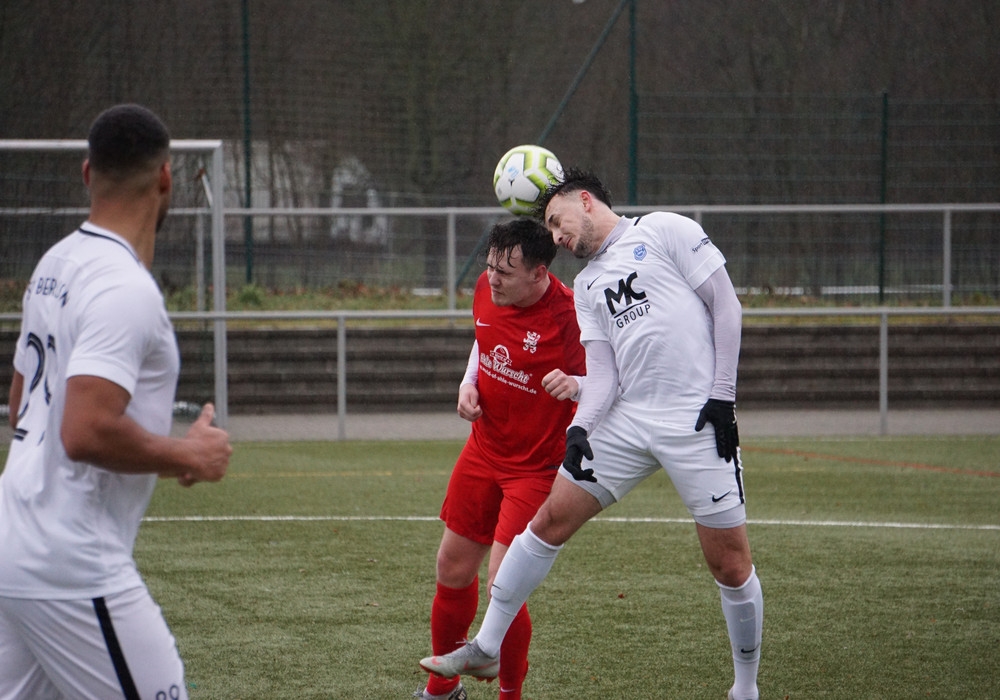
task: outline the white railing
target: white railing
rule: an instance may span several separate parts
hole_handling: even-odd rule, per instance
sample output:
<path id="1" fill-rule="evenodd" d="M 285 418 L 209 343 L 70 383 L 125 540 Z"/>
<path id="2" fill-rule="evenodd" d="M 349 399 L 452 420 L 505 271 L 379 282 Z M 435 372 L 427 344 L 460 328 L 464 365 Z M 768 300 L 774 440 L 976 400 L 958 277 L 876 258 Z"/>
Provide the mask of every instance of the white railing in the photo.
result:
<path id="1" fill-rule="evenodd" d="M 879 307 L 870 308 L 758 309 L 745 309 L 744 316 L 877 316 L 881 318 L 880 345 L 880 378 L 879 397 L 881 433 L 887 433 L 888 389 L 888 320 L 889 316 L 955 314 L 1000 314 L 1000 307 L 971 307 L 953 308 L 951 302 L 953 287 L 951 279 L 952 255 L 951 227 L 952 215 L 957 212 L 1000 212 L 1000 203 L 938 203 L 934 204 L 875 204 L 731 205 L 622 206 L 615 209 L 623 214 L 632 215 L 659 210 L 667 210 L 688 215 L 700 222 L 707 214 L 926 213 L 939 213 L 942 217 L 942 271 L 941 278 L 942 306 L 938 308 L 901 308 Z M 336 320 L 338 325 L 338 351 L 349 319 L 394 318 L 458 318 L 467 316 L 467 312 L 457 312 L 456 218 L 462 215 L 495 215 L 504 211 L 498 207 L 438 207 L 370 208 L 234 208 L 225 210 L 225 216 L 378 216 L 446 217 L 447 310 L 439 312 L 374 312 L 352 311 L 302 312 L 251 312 L 192 314 L 184 317 L 211 319 L 217 324 L 230 320 L 301 319 Z M 346 371 L 341 372 L 342 353 L 338 353 L 338 411 L 339 433 L 343 439 L 346 414 Z M 217 397 L 220 383 L 225 384 L 226 378 L 217 368 L 216 381 Z"/>
<path id="2" fill-rule="evenodd" d="M 387 319 L 470 319 L 470 311 L 443 310 L 439 311 L 295 311 L 208 313 L 185 312 L 171 314 L 177 320 L 249 321 L 276 320 L 314 320 L 337 321 L 337 395 L 338 439 L 345 440 L 347 408 L 346 338 L 348 321 Z M 888 418 L 889 402 L 888 387 L 889 365 L 888 345 L 890 317 L 983 315 L 1000 317 L 1000 306 L 952 308 L 902 307 L 782 309 L 744 309 L 743 317 L 878 317 L 880 326 L 879 347 L 879 400 L 880 434 L 888 434 Z M 225 391 L 226 375 L 216 376 L 216 396 L 219 401 L 220 382 Z"/>
<path id="3" fill-rule="evenodd" d="M 325 311 L 189 312 L 175 312 L 170 314 L 173 321 L 211 321 L 216 331 L 232 321 L 335 321 L 337 325 L 336 355 L 338 439 L 346 440 L 347 394 L 346 348 L 348 321 L 362 321 L 396 319 L 435 320 L 470 319 L 470 312 L 466 310 L 378 311 Z M 744 309 L 743 318 L 820 317 L 871 317 L 879 319 L 880 333 L 879 337 L 878 388 L 880 424 L 880 434 L 888 434 L 889 394 L 888 390 L 889 362 L 888 346 L 890 317 L 940 316 L 1000 316 L 1000 306 L 969 306 L 960 308 L 894 307 L 851 308 L 831 307 L 780 309 Z M 227 357 L 215 357 L 215 385 L 216 421 L 224 428 L 228 422 L 228 400 Z M 0 314 L 0 322 L 19 321 L 19 314 Z"/>
<path id="4" fill-rule="evenodd" d="M 615 211 L 625 215 L 635 215 L 656 211 L 669 211 L 687 215 L 701 223 L 705 215 L 731 214 L 740 215 L 826 214 L 844 215 L 851 214 L 893 214 L 936 213 L 941 215 L 941 303 L 945 308 L 952 306 L 952 218 L 955 213 L 985 212 L 1000 213 L 1000 203 L 930 203 L 926 204 L 854 204 L 676 205 L 618 206 Z M 446 290 L 448 297 L 448 310 L 456 309 L 456 292 L 458 284 L 456 220 L 460 216 L 493 216 L 507 214 L 501 207 L 422 207 L 294 208 L 256 208 L 226 208 L 225 217 L 311 216 L 315 217 L 346 216 L 388 216 L 444 218 L 446 222 Z"/>

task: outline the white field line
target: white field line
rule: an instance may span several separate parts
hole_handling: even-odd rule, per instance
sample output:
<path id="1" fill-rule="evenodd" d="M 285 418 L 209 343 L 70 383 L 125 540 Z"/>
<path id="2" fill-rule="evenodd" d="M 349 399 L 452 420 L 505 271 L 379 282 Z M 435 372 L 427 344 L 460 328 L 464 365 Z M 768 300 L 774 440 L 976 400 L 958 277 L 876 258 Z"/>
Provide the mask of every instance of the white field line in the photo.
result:
<path id="1" fill-rule="evenodd" d="M 144 518 L 144 522 L 153 523 L 188 522 L 381 522 L 440 522 L 437 516 L 291 516 L 153 516 Z M 996 524 L 973 525 L 969 524 L 839 521 L 779 520 L 772 519 L 758 520 L 750 519 L 747 524 L 753 526 L 780 526 L 903 529 L 926 530 L 953 530 L 1000 531 L 1000 525 Z M 652 524 L 681 524 L 690 525 L 692 520 L 683 518 L 596 517 L 593 522 Z"/>

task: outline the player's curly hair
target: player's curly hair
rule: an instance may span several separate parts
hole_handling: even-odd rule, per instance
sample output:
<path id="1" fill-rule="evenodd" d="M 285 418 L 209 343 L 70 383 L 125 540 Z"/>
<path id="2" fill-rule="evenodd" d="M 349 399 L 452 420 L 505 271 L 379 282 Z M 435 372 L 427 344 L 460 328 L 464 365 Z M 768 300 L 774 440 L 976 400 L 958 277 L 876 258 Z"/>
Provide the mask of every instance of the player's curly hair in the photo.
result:
<path id="1" fill-rule="evenodd" d="M 520 247 L 523 263 L 530 268 L 540 264 L 550 266 L 558 250 L 548 230 L 537 220 L 527 217 L 519 217 L 513 220 L 494 225 L 489 234 L 485 250 L 485 254 L 495 251 L 498 257 L 509 257 L 515 248 Z"/>
<path id="2" fill-rule="evenodd" d="M 546 189 L 537 200 L 532 212 L 532 216 L 539 221 L 544 221 L 547 206 L 555 196 L 578 191 L 586 191 L 609 207 L 612 206 L 610 194 L 608 190 L 601 180 L 591 172 L 572 167 L 565 169 L 563 177 L 560 181 Z"/>

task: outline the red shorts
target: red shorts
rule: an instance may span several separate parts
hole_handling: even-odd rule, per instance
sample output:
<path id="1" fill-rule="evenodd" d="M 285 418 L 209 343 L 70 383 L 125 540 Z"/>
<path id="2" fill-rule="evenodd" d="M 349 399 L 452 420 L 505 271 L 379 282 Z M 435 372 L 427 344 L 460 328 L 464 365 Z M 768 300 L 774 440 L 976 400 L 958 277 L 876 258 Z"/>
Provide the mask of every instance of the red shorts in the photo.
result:
<path id="1" fill-rule="evenodd" d="M 441 510 L 440 517 L 450 530 L 466 538 L 487 546 L 495 541 L 509 547 L 515 536 L 523 531 L 548 495 L 559 465 L 542 468 L 535 472 L 507 472 L 493 463 L 470 441 L 466 445 L 455 464 Z"/>

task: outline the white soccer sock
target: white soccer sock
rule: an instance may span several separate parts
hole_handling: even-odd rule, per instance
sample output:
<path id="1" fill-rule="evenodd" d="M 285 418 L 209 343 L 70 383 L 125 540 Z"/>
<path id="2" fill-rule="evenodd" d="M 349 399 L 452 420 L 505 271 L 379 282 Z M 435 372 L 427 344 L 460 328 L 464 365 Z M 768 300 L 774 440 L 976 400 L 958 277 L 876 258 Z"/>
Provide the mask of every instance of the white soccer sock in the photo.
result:
<path id="1" fill-rule="evenodd" d="M 735 679 L 733 694 L 735 698 L 755 698 L 759 696 L 756 683 L 760 657 L 760 648 L 762 640 L 763 604 L 762 590 L 754 568 L 748 580 L 738 588 L 729 587 L 717 582 L 721 592 L 722 608 L 727 623 L 734 661 Z"/>
<path id="2" fill-rule="evenodd" d="M 497 656 L 504 638 L 514 618 L 533 590 L 545 579 L 562 547 L 549 545 L 538 538 L 531 530 L 529 525 L 524 532 L 515 537 L 503 559 L 494 579 L 491 591 L 492 596 L 479 631 L 475 639 L 480 649 L 489 656 Z"/>

